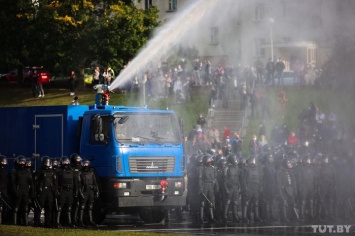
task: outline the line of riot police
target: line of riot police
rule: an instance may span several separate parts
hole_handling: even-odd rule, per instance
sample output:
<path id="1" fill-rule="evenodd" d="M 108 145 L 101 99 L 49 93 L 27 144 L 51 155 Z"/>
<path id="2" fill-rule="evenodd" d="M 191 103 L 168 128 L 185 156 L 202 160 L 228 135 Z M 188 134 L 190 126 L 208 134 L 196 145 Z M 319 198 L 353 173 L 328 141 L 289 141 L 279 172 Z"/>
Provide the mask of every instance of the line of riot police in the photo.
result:
<path id="1" fill-rule="evenodd" d="M 283 222 L 310 222 L 331 221 L 337 219 L 347 220 L 354 217 L 355 189 L 348 186 L 354 184 L 350 181 L 346 188 L 345 181 L 353 180 L 355 176 L 352 170 L 354 163 L 352 159 L 335 157 L 331 155 L 319 153 L 305 147 L 297 148 L 285 146 L 277 146 L 272 148 L 268 146 L 256 156 L 251 156 L 247 159 L 219 148 L 217 152 L 212 151 L 204 152 L 198 150 L 191 157 L 187 173 L 188 183 L 187 188 L 188 192 L 187 205 L 193 220 L 197 222 L 234 222 L 238 223 L 261 222 L 272 222 L 276 221 Z"/>
<path id="2" fill-rule="evenodd" d="M 9 171 L 7 170 L 8 164 L 6 156 L 0 156 L 0 223 L 28 226 L 29 222 L 28 216 L 31 210 L 33 213 L 33 226 L 41 226 L 49 228 L 55 227 L 59 228 L 65 225 L 71 227 L 88 225 L 94 227 L 96 226 L 93 219 L 93 208 L 95 200 L 99 198 L 99 190 L 94 169 L 90 165 L 90 160 L 82 160 L 78 154 L 74 153 L 69 158 L 64 156 L 59 161 L 45 156 L 41 158 L 41 166 L 37 171 L 33 171 L 31 159 L 27 159 L 23 156 L 19 156 L 15 159 L 14 168 Z M 41 222 L 41 215 L 44 211 L 44 223 Z M 85 210 L 88 214 L 84 215 Z"/>

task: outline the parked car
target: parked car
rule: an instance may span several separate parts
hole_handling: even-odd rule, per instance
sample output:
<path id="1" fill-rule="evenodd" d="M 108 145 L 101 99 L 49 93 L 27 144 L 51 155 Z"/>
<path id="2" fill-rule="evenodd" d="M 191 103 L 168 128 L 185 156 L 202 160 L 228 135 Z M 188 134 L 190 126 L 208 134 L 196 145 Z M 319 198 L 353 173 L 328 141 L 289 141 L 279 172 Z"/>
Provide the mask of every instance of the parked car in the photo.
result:
<path id="1" fill-rule="evenodd" d="M 27 83 L 31 83 L 32 81 L 32 71 L 37 70 L 37 72 L 39 76 L 39 81 L 43 83 L 48 83 L 51 81 L 51 77 L 50 73 L 44 70 L 43 67 L 25 67 L 23 70 L 23 78 L 22 82 Z M 18 71 L 16 68 L 8 73 L 2 75 L 0 79 L 2 83 L 3 82 L 16 83 L 21 81 L 20 77 L 19 79 Z"/>
<path id="2" fill-rule="evenodd" d="M 21 81 L 19 80 L 18 69 L 14 69 L 7 73 L 1 75 L 1 82 L 15 83 Z M 30 69 L 28 69 L 27 67 L 23 69 L 23 78 L 28 77 L 30 73 Z"/>

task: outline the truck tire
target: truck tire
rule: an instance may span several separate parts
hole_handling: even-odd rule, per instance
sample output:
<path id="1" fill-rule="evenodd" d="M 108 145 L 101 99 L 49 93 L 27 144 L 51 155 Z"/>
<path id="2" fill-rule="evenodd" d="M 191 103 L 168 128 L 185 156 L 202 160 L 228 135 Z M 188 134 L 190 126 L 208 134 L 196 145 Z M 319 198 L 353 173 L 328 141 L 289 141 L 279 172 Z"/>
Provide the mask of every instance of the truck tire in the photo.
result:
<path id="1" fill-rule="evenodd" d="M 142 208 L 141 210 L 140 208 L 139 214 L 140 218 L 146 223 L 159 223 L 166 218 L 167 210 L 163 208 Z"/>

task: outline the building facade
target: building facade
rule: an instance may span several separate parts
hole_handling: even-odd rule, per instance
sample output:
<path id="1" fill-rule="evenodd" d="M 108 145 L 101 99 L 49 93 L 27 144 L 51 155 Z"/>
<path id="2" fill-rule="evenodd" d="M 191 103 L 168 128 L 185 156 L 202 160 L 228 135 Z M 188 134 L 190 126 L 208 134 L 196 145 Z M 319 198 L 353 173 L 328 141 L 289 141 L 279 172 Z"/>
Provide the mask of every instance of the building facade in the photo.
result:
<path id="1" fill-rule="evenodd" d="M 334 0 L 300 0 L 296 1 L 288 0 L 199 0 L 144 0 L 140 2 L 136 0 L 136 4 L 143 8 L 155 6 L 160 10 L 160 19 L 164 22 L 169 22 L 191 6 L 201 10 L 202 18 L 189 26 L 189 37 L 179 39 L 181 44 L 197 48 L 201 57 L 232 64 L 252 65 L 257 58 L 265 63 L 271 58 L 275 60 L 280 58 L 285 62 L 287 70 L 292 70 L 295 62 L 301 62 L 305 64 L 313 63 L 320 66 L 326 61 L 337 39 L 352 27 L 343 24 L 347 22 L 352 22 L 355 8 L 355 1 L 347 0 L 342 1 Z M 187 15 L 181 18 L 193 17 Z"/>

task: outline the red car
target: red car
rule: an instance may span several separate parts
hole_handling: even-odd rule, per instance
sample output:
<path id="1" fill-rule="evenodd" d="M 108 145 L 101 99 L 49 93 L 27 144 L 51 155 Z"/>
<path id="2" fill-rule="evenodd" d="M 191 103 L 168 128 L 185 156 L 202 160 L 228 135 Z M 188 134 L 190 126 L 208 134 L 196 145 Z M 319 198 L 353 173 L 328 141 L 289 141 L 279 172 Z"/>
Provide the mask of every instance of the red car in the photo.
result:
<path id="1" fill-rule="evenodd" d="M 32 81 L 32 72 L 36 70 L 39 76 L 38 81 L 42 83 L 46 83 L 50 82 L 51 78 L 51 77 L 50 73 L 44 70 L 43 71 L 43 67 L 25 67 L 23 70 L 23 82 L 26 83 L 31 83 Z M 19 70 L 15 69 L 6 74 L 3 74 L 0 79 L 2 82 L 6 82 L 15 83 L 20 81 L 20 79 L 18 77 L 18 71 Z"/>

